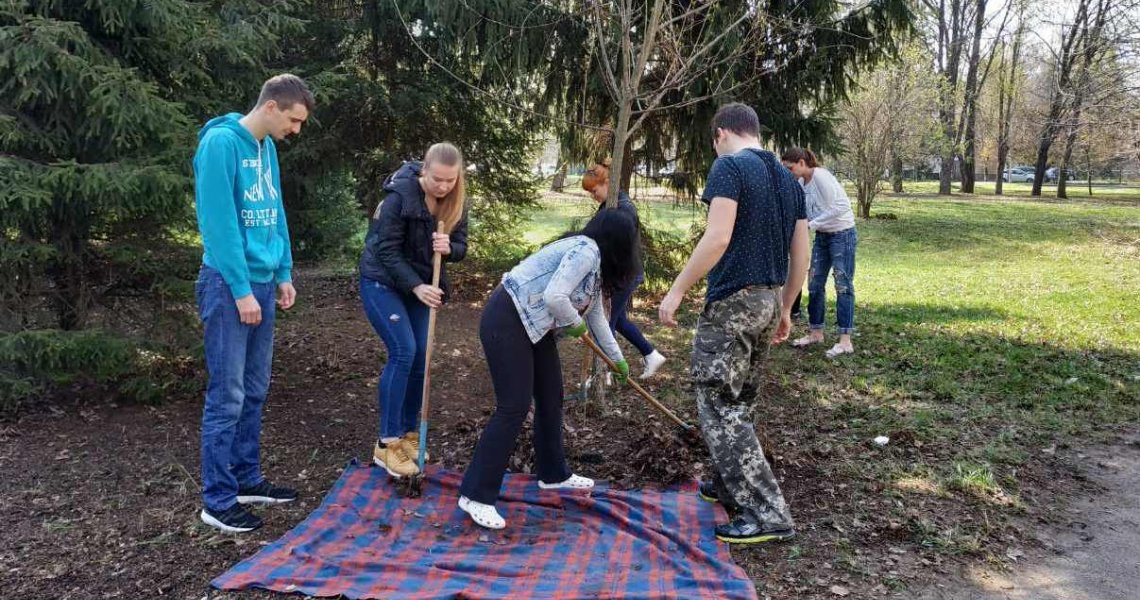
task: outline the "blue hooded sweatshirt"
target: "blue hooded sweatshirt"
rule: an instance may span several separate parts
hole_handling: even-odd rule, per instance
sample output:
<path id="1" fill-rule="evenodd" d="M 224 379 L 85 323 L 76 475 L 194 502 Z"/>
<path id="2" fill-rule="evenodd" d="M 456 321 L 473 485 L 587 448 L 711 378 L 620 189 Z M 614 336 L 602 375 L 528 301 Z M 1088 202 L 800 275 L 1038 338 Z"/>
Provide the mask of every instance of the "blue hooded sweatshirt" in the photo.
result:
<path id="1" fill-rule="evenodd" d="M 276 149 L 269 135 L 260 143 L 239 121 L 241 114 L 231 113 L 211 120 L 198 132 L 199 144 L 194 160 L 196 212 L 204 248 L 203 263 L 219 271 L 236 299 L 251 294 L 251 283 L 290 282 L 292 265 L 290 242 L 282 200 Z"/>

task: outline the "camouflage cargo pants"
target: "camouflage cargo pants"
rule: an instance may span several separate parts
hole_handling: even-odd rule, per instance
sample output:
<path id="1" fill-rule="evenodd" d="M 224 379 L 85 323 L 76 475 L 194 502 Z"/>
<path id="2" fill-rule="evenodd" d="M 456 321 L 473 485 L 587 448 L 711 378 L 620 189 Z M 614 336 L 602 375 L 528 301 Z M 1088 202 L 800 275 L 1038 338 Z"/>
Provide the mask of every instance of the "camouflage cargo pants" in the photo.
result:
<path id="1" fill-rule="evenodd" d="M 756 403 L 764 361 L 767 356 L 770 338 L 779 322 L 780 300 L 778 288 L 750 287 L 707 305 L 697 324 L 691 366 L 701 431 L 711 454 L 719 497 L 726 506 L 736 508 L 765 523 L 792 527 L 793 521 L 777 481 L 764 455 L 753 424 L 753 410 Z"/>

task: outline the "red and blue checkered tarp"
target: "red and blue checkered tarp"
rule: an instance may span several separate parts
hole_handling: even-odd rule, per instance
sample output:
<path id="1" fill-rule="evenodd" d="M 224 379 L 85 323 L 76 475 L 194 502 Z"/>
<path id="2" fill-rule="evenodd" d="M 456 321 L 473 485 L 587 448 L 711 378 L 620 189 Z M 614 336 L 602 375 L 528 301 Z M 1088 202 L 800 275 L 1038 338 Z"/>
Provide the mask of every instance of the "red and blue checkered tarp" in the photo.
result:
<path id="1" fill-rule="evenodd" d="M 317 596 L 396 599 L 459 598 L 748 598 L 757 598 L 753 582 L 732 560 L 728 548 L 713 537 L 714 524 L 725 519 L 722 507 L 698 500 L 695 483 L 664 490 L 617 491 L 600 482 L 591 492 L 540 490 L 532 476 L 508 475 L 497 506 L 509 524 L 505 530 L 491 531 L 476 526 L 456 505 L 460 474 L 429 466 L 423 482 L 423 497 L 416 499 L 403 498 L 383 469 L 362 466 L 353 460 L 318 509 L 292 531 L 212 581 L 213 586 L 227 590 L 259 588 Z"/>

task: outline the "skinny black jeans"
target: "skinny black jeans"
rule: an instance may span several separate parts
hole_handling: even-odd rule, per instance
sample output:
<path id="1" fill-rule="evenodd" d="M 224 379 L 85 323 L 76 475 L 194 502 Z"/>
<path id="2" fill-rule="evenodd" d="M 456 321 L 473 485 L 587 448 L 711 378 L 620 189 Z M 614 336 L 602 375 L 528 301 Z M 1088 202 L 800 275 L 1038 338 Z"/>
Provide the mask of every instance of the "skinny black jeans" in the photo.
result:
<path id="1" fill-rule="evenodd" d="M 537 475 L 542 482 L 555 483 L 568 479 L 572 473 L 566 463 L 562 435 L 563 382 L 555 335 L 552 331 L 535 343 L 531 343 L 520 317 L 508 293 L 500 285 L 492 293 L 482 313 L 479 332 L 495 392 L 496 409 L 483 432 L 460 488 L 460 493 L 471 500 L 491 505 L 497 501 L 509 459 L 526 418 L 533 398 L 535 408 L 533 431 Z"/>

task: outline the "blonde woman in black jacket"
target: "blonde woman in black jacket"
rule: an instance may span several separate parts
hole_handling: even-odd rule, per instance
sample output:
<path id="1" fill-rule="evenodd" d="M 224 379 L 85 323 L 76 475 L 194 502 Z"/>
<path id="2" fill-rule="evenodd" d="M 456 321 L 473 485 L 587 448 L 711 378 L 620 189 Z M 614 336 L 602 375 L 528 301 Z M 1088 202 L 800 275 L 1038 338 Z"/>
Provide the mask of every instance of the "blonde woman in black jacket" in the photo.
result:
<path id="1" fill-rule="evenodd" d="M 465 209 L 464 161 L 459 150 L 449 143 L 438 143 L 430 147 L 422 163 L 406 163 L 384 183 L 386 195 L 375 213 L 367 235 L 360 265 L 360 293 L 366 316 L 388 349 L 388 360 L 382 371 L 378 385 L 379 435 L 374 450 L 374 462 L 398 478 L 418 473 L 415 457 L 419 439 L 416 427 L 421 406 L 427 331 L 430 308 L 439 307 L 447 297 L 449 288 L 445 268 L 441 270 L 440 287 L 431 286 L 433 253 L 441 252 L 445 263 L 463 260 L 467 249 L 467 223 Z M 444 223 L 445 234 L 436 232 L 438 223 Z"/>

